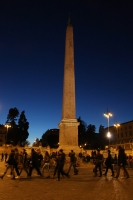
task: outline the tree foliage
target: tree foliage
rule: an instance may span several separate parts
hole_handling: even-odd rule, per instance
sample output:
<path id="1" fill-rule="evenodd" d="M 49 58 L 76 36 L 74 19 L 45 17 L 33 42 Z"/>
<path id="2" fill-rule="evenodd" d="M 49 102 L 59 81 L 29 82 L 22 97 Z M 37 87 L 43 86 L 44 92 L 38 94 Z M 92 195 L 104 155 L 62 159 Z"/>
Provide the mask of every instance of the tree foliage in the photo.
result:
<path id="1" fill-rule="evenodd" d="M 81 122 L 80 123 L 78 127 L 78 141 L 79 145 L 80 145 L 84 143 L 85 143 L 85 135 L 87 127 L 86 123 L 81 119 L 81 118 L 80 116 L 77 120 L 79 121 L 77 122 Z"/>
<path id="2" fill-rule="evenodd" d="M 90 123 L 87 127 L 87 131 L 90 135 L 91 134 L 95 133 L 96 129 L 96 126 L 91 124 Z"/>
<path id="3" fill-rule="evenodd" d="M 41 143 L 42 141 L 42 146 L 50 146 L 50 148 L 58 148 L 59 144 L 58 146 L 59 140 L 59 129 L 48 129 L 42 136 Z"/>
<path id="4" fill-rule="evenodd" d="M 24 146 L 25 142 L 29 135 L 28 131 L 29 127 L 29 123 L 26 118 L 25 114 L 25 110 L 24 112 L 23 110 L 19 116 L 19 111 L 16 107 L 14 108 L 9 109 L 9 112 L 7 116 L 7 121 L 5 122 L 11 125 L 11 128 L 8 129 L 7 139 L 7 143 L 10 144 L 15 145 L 19 144 L 20 146 Z"/>
<path id="5" fill-rule="evenodd" d="M 106 141 L 104 130 L 104 126 L 100 125 L 99 130 L 98 134 L 97 132 L 96 134 L 96 126 L 92 124 L 86 125 L 86 124 L 81 118 L 80 116 L 78 119 L 78 120 L 80 123 L 80 124 L 78 128 L 78 139 L 79 145 L 83 147 L 85 149 L 95 149 L 99 148 L 104 149 L 104 148 L 107 143 L 107 139 Z"/>
<path id="6" fill-rule="evenodd" d="M 8 114 L 6 123 L 10 123 L 12 127 L 12 128 L 16 126 L 17 117 L 19 116 L 19 110 L 15 107 L 10 109 L 9 108 L 9 113 Z"/>
<path id="7" fill-rule="evenodd" d="M 23 142 L 23 146 L 29 146 L 30 144 L 31 143 L 27 140 Z"/>
<path id="8" fill-rule="evenodd" d="M 29 121 L 28 123 L 25 115 L 25 111 L 22 111 L 19 118 L 18 122 L 19 134 L 19 141 L 22 146 L 23 146 L 23 142 L 25 142 L 29 135 L 28 131 L 29 127 Z"/>
<path id="9" fill-rule="evenodd" d="M 39 147 L 41 144 L 40 140 L 38 139 L 40 138 L 36 138 L 32 145 L 32 146 L 37 147 Z"/>
<path id="10" fill-rule="evenodd" d="M 107 139 L 105 135 L 104 126 L 100 125 L 99 128 L 99 140 L 101 149 L 103 149 L 107 143 Z"/>

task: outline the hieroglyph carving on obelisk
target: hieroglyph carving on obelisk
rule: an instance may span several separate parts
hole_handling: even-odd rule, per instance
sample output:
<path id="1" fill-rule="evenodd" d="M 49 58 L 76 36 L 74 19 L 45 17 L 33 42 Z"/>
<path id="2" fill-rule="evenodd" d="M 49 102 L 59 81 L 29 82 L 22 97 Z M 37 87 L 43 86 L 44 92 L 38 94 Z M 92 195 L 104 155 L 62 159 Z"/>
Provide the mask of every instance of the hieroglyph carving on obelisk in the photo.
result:
<path id="1" fill-rule="evenodd" d="M 75 81 L 74 62 L 74 52 L 73 33 L 73 28 L 70 22 L 70 20 L 69 18 L 68 25 L 66 31 L 66 36 L 65 51 L 64 70 L 64 75 L 63 94 L 62 114 L 62 119 L 59 125 L 60 130 L 59 131 L 59 142 L 61 147 L 67 149 L 65 148 L 69 148 L 69 147 L 74 149 L 78 147 L 78 128 L 79 122 L 77 122 L 76 116 L 76 112 L 75 93 Z"/>

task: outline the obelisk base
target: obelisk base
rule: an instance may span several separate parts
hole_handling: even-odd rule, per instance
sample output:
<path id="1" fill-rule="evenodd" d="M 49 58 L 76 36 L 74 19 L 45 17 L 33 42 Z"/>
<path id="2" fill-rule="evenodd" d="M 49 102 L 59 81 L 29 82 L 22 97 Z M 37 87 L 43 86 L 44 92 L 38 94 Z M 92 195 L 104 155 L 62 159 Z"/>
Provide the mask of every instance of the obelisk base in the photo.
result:
<path id="1" fill-rule="evenodd" d="M 79 122 L 75 119 L 63 119 L 59 124 L 59 129 L 60 127 L 59 134 L 59 146 L 58 151 L 59 149 L 63 149 L 63 150 L 67 155 L 72 149 L 77 154 L 79 154 L 80 150 L 79 146 L 78 145 L 78 130 Z"/>

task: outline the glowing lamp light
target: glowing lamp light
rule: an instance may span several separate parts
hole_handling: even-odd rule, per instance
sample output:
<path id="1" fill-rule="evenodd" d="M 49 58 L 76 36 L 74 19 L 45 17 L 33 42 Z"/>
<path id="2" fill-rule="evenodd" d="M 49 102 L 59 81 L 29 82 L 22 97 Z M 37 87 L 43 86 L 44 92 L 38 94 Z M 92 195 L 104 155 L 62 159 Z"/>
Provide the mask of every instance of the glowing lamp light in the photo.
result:
<path id="1" fill-rule="evenodd" d="M 105 115 L 104 116 L 108 119 L 108 131 L 107 136 L 109 140 L 109 146 L 110 144 L 110 139 L 111 135 L 109 131 L 109 121 L 110 117 L 114 116 L 111 114 L 113 113 L 107 112 L 103 114 Z"/>
<path id="2" fill-rule="evenodd" d="M 108 132 L 107 135 L 108 138 L 112 137 L 111 136 L 110 132 Z"/>
<path id="3" fill-rule="evenodd" d="M 5 126 L 7 129 L 12 126 L 7 124 Z"/>
<path id="4" fill-rule="evenodd" d="M 119 127 L 121 125 L 119 124 L 114 124 L 115 127 Z"/>

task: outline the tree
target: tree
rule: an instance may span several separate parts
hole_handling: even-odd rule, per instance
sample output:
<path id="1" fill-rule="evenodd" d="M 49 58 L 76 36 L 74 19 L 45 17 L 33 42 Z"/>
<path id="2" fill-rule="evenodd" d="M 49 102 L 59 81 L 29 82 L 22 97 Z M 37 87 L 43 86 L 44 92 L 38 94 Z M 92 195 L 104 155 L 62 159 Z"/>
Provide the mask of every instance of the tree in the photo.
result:
<path id="1" fill-rule="evenodd" d="M 39 147 L 40 146 L 40 142 L 39 138 L 36 138 L 32 145 L 32 146 L 37 147 Z"/>
<path id="2" fill-rule="evenodd" d="M 48 129 L 42 136 L 41 143 L 42 141 L 42 146 L 50 146 L 50 148 L 58 148 L 59 144 L 58 146 L 59 140 L 59 129 Z"/>
<path id="3" fill-rule="evenodd" d="M 84 134 L 86 131 L 87 126 L 85 122 L 80 118 L 82 117 L 80 117 L 76 120 L 81 123 L 79 124 L 78 129 L 78 133 L 80 134 Z"/>
<path id="4" fill-rule="evenodd" d="M 16 107 L 14 108 L 9 109 L 9 113 L 8 114 L 6 123 L 9 123 L 11 126 L 10 130 L 9 128 L 8 131 L 7 140 L 8 144 L 16 145 L 19 144 L 21 146 L 25 145 L 23 143 L 25 142 L 29 135 L 28 130 L 29 126 L 29 122 L 27 122 L 27 120 L 25 116 L 25 111 L 22 111 L 20 115 L 20 117 L 19 115 L 19 111 Z M 18 121 L 18 122 L 17 124 L 17 119 Z M 20 118 L 18 119 L 18 117 Z"/>
<path id="5" fill-rule="evenodd" d="M 86 136 L 86 140 L 88 144 L 87 146 L 86 144 L 86 148 L 88 145 L 90 149 L 93 149 L 97 147 L 95 147 L 97 142 L 96 141 L 96 136 L 95 132 L 96 130 L 96 126 L 91 124 L 90 123 L 87 127 Z"/>
<path id="6" fill-rule="evenodd" d="M 28 131 L 29 127 L 29 121 L 28 123 L 25 115 L 25 111 L 22 111 L 19 118 L 18 122 L 19 134 L 19 141 L 21 146 L 25 145 L 23 143 L 25 142 L 29 135 Z"/>
<path id="7" fill-rule="evenodd" d="M 104 149 L 107 142 L 107 138 L 105 137 L 105 133 L 104 126 L 100 125 L 99 128 L 99 140 L 101 149 Z"/>
<path id="8" fill-rule="evenodd" d="M 105 126 L 101 125 L 99 127 L 99 133 L 100 135 L 104 135 L 104 127 Z"/>
<path id="9" fill-rule="evenodd" d="M 27 140 L 23 142 L 23 146 L 29 146 L 30 144 L 31 143 Z"/>
<path id="10" fill-rule="evenodd" d="M 9 108 L 9 113 L 8 114 L 6 123 L 10 123 L 12 127 L 12 128 L 16 127 L 16 124 L 17 118 L 19 115 L 19 110 L 15 107 L 10 109 Z"/>
<path id="11" fill-rule="evenodd" d="M 80 117 L 76 120 L 78 120 L 79 123 L 80 121 L 80 125 L 78 127 L 78 141 L 79 145 L 83 145 L 81 144 L 85 143 L 85 135 L 87 127 L 86 123 L 80 118 L 82 117 Z"/>
<path id="12" fill-rule="evenodd" d="M 6 123 L 8 123 L 12 126 L 10 127 L 12 128 L 8 129 L 7 138 L 7 143 L 9 144 L 16 145 L 18 140 L 17 135 L 18 137 L 18 129 L 16 121 L 17 121 L 17 117 L 19 116 L 19 111 L 15 106 L 14 108 L 10 108 L 7 116 L 7 120 Z"/>
<path id="13" fill-rule="evenodd" d="M 96 129 L 96 126 L 91 124 L 90 123 L 87 127 L 87 132 L 90 133 L 95 133 Z"/>

